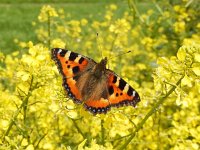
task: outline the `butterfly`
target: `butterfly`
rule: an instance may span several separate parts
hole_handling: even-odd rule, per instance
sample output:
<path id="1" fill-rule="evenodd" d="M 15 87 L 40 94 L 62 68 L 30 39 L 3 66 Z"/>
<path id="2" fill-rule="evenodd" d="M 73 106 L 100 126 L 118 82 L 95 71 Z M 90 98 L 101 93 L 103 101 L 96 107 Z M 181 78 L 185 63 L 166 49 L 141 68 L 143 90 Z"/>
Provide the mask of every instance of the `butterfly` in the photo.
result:
<path id="1" fill-rule="evenodd" d="M 130 105 L 135 107 L 140 100 L 139 94 L 125 81 L 112 71 L 106 68 L 107 61 L 108 61 L 106 57 L 97 63 L 92 59 L 77 53 L 67 50 L 59 48 L 52 48 L 52 58 L 55 62 L 57 66 L 59 71 L 62 75 L 63 79 L 63 86 L 67 94 L 75 103 L 79 104 L 83 104 L 86 109 L 87 110 L 94 114 L 98 114 L 105 113 L 111 109 L 111 107 L 117 107 Z"/>

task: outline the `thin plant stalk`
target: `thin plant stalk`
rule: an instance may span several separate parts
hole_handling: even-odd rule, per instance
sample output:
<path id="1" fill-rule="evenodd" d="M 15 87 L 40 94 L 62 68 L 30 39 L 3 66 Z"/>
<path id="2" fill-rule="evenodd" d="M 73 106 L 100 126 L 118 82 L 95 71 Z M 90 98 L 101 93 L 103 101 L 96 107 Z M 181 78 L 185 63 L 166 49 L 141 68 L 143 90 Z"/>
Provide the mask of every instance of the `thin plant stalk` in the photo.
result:
<path id="1" fill-rule="evenodd" d="M 51 20 L 50 13 L 48 13 L 48 46 L 50 50 L 51 48 Z"/>
<path id="2" fill-rule="evenodd" d="M 125 143 L 118 149 L 120 150 L 124 150 L 132 140 L 135 136 L 137 132 L 141 129 L 142 129 L 143 126 L 146 122 L 155 112 L 159 110 L 159 108 L 164 102 L 168 96 L 172 94 L 173 90 L 174 92 L 175 90 L 176 89 L 179 84 L 180 86 L 181 80 L 182 80 L 184 76 L 182 76 L 178 81 L 176 84 L 176 86 L 173 86 L 163 98 L 162 96 L 159 100 L 151 109 L 147 114 L 137 126 L 133 133 L 130 136 Z"/>

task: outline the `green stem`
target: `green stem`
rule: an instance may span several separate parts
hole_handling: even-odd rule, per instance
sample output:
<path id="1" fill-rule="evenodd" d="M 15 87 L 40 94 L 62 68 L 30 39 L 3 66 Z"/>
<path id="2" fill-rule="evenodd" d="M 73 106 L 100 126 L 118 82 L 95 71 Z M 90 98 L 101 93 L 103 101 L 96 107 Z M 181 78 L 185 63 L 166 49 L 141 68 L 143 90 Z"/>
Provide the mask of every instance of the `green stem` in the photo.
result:
<path id="1" fill-rule="evenodd" d="M 24 99 L 22 103 L 15 113 L 14 114 L 13 118 L 11 119 L 7 130 L 6 131 L 3 137 L 4 140 L 5 136 L 7 136 L 15 123 L 15 121 L 17 118 L 17 117 L 21 110 L 22 109 L 24 108 L 25 114 L 23 115 L 26 115 L 25 110 L 25 105 L 27 105 L 28 100 L 31 95 L 32 86 L 33 82 L 33 77 L 32 77 L 29 89 L 27 94 L 25 95 L 27 95 Z"/>
<path id="2" fill-rule="evenodd" d="M 41 138 L 40 136 L 40 140 L 39 138 L 37 145 L 36 143 L 35 149 L 37 149 L 39 146 L 40 142 L 44 139 L 47 134 L 46 132 Z"/>
<path id="3" fill-rule="evenodd" d="M 159 108 L 163 103 L 168 96 L 174 91 L 181 82 L 181 80 L 182 80 L 184 76 L 182 76 L 178 81 L 176 84 L 176 86 L 173 86 L 165 96 L 160 98 L 158 102 L 154 105 L 144 118 L 138 125 L 137 127 L 128 139 L 119 149 L 120 150 L 124 150 L 131 141 L 135 136 L 138 131 L 142 128 L 145 123 L 149 118 L 153 114 L 158 110 L 159 110 Z"/>
<path id="4" fill-rule="evenodd" d="M 81 134 L 84 139 L 85 137 L 85 136 L 81 130 L 78 126 L 75 120 L 71 118 L 72 122 L 73 122 L 75 127 L 80 134 Z"/>
<path id="5" fill-rule="evenodd" d="M 158 127 L 157 125 L 157 150 L 161 149 L 161 142 L 160 131 L 161 117 L 161 110 L 160 108 L 157 115 L 156 115 Z"/>
<path id="6" fill-rule="evenodd" d="M 143 24 L 144 22 L 144 21 L 141 16 L 139 10 L 138 11 L 137 7 L 135 3 L 135 0 L 128 0 L 128 4 L 134 16 L 135 16 L 136 13 L 136 17 L 137 15 L 139 19 Z"/>
<path id="7" fill-rule="evenodd" d="M 28 94 L 28 95 L 24 101 L 23 109 L 24 113 L 24 125 L 26 122 L 27 112 L 28 102 L 30 93 L 29 92 L 30 91 L 32 90 L 33 78 L 33 76 L 31 76 L 31 80 L 29 89 L 27 94 Z"/>
<path id="8" fill-rule="evenodd" d="M 163 10 L 162 9 L 155 0 L 154 2 L 153 0 L 153 4 L 154 4 L 156 8 L 163 17 L 164 15 Z M 172 25 L 172 22 L 171 21 L 167 19 L 166 22 L 170 25 Z"/>
<path id="9" fill-rule="evenodd" d="M 48 45 L 50 51 L 51 45 L 51 20 L 49 12 L 48 15 Z"/>

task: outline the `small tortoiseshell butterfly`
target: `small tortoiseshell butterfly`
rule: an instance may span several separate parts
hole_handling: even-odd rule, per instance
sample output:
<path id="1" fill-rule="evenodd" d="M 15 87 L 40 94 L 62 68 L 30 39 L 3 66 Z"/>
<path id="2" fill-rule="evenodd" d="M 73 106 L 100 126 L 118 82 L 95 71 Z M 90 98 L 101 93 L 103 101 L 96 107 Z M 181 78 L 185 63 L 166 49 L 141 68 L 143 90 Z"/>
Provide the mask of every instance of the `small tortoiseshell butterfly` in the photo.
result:
<path id="1" fill-rule="evenodd" d="M 73 99 L 77 103 L 84 103 L 85 108 L 94 114 L 101 113 L 105 113 L 110 110 L 111 106 L 117 107 L 125 105 L 130 105 L 135 106 L 138 101 L 139 103 L 140 98 L 137 92 L 121 78 L 116 74 L 112 71 L 106 68 L 107 58 L 102 59 L 98 64 L 93 60 L 87 57 L 71 51 L 58 48 L 54 48 L 52 51 L 52 58 L 56 63 L 58 67 L 59 71 L 63 77 L 63 86 L 66 91 L 68 96 Z"/>

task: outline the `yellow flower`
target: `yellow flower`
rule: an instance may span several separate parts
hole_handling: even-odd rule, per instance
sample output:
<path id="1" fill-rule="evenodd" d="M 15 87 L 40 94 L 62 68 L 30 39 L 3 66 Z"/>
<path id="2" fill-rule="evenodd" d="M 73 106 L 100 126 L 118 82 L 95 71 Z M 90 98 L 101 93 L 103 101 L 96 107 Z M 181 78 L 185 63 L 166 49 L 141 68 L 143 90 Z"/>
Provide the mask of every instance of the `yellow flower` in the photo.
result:
<path id="1" fill-rule="evenodd" d="M 178 21 L 180 22 L 175 22 L 173 26 L 174 26 L 174 28 L 175 32 L 180 33 L 186 32 L 185 31 L 185 22 L 183 21 Z"/>
<path id="2" fill-rule="evenodd" d="M 200 23 L 198 23 L 196 27 L 200 29 Z"/>
<path id="3" fill-rule="evenodd" d="M 176 5 L 172 8 L 176 11 L 174 12 L 179 12 L 181 8 L 180 9 L 180 5 Z"/>
<path id="4" fill-rule="evenodd" d="M 19 79 L 20 77 L 22 81 L 27 81 L 29 79 L 30 75 L 28 72 L 23 71 L 19 71 L 18 73 L 17 71 L 17 76 Z"/>
<path id="5" fill-rule="evenodd" d="M 80 32 L 81 34 L 82 29 L 80 25 L 80 21 L 74 20 L 70 20 L 72 21 L 68 22 L 69 26 L 69 35 L 74 38 L 76 38 L 80 37 Z"/>
<path id="6" fill-rule="evenodd" d="M 36 26 L 36 22 L 34 21 L 32 21 L 32 26 Z"/>
<path id="7" fill-rule="evenodd" d="M 6 130 L 9 124 L 9 122 L 10 121 L 6 120 L 1 119 L 0 121 L 0 125 L 3 130 Z"/>
<path id="8" fill-rule="evenodd" d="M 147 19 L 149 16 L 145 14 L 142 14 L 141 17 L 142 20 L 147 20 Z"/>
<path id="9" fill-rule="evenodd" d="M 53 149 L 53 145 L 49 142 L 51 141 L 47 142 L 43 145 L 43 149 Z"/>
<path id="10" fill-rule="evenodd" d="M 133 29 L 135 30 L 131 30 L 131 33 L 134 38 L 139 37 L 139 32 L 138 34 L 137 30 Z"/>
<path id="11" fill-rule="evenodd" d="M 51 46 L 51 47 L 64 48 L 65 48 L 66 44 L 65 42 L 58 38 L 53 40 L 52 39 Z"/>
<path id="12" fill-rule="evenodd" d="M 14 51 L 12 54 L 12 56 L 16 56 L 15 57 L 19 55 L 19 51 Z"/>
<path id="13" fill-rule="evenodd" d="M 67 29 L 63 26 L 57 25 L 56 28 L 57 28 L 56 31 L 62 33 L 64 33 L 66 30 Z"/>
<path id="14" fill-rule="evenodd" d="M 23 146 L 27 146 L 28 144 L 28 140 L 24 138 L 23 139 L 21 145 Z"/>
<path id="15" fill-rule="evenodd" d="M 88 20 L 86 19 L 81 19 L 81 25 L 84 26 L 88 24 Z"/>
<path id="16" fill-rule="evenodd" d="M 59 14 L 64 14 L 65 13 L 63 8 L 61 8 L 58 10 Z"/>
<path id="17" fill-rule="evenodd" d="M 164 11 L 163 14 L 164 17 L 166 18 L 170 17 L 170 12 L 168 11 Z"/>
<path id="18" fill-rule="evenodd" d="M 44 22 L 48 20 L 50 16 L 51 17 L 58 17 L 58 15 L 55 9 L 49 5 L 44 5 L 41 10 L 40 15 L 39 13 L 38 19 L 40 22 Z"/>
<path id="19" fill-rule="evenodd" d="M 25 150 L 34 150 L 34 146 L 32 144 L 28 146 L 27 146 Z"/>
<path id="20" fill-rule="evenodd" d="M 38 39 L 42 41 L 46 42 L 48 37 L 48 33 L 45 29 L 41 27 L 42 28 L 37 29 L 36 31 Z"/>
<path id="21" fill-rule="evenodd" d="M 91 26 L 95 29 L 99 29 L 100 27 L 100 22 L 96 21 L 94 21 Z"/>
<path id="22" fill-rule="evenodd" d="M 32 48 L 33 46 L 33 42 L 31 41 L 30 40 L 27 44 L 28 48 Z"/>
<path id="23" fill-rule="evenodd" d="M 116 10 L 117 9 L 117 5 L 113 4 L 111 4 L 110 7 L 111 10 Z"/>
<path id="24" fill-rule="evenodd" d="M 112 16 L 108 14 L 106 16 L 105 14 L 105 19 L 110 20 L 111 20 Z"/>
<path id="25" fill-rule="evenodd" d="M 70 25 L 75 26 L 79 26 L 80 24 L 80 22 L 76 20 L 71 20 L 69 23 Z"/>
<path id="26" fill-rule="evenodd" d="M 144 45 L 146 45 L 147 50 L 151 50 L 152 46 L 153 46 L 153 42 L 154 40 L 153 39 L 149 37 L 144 37 L 146 38 L 142 38 L 144 39 L 140 42 Z"/>
<path id="27" fill-rule="evenodd" d="M 151 9 L 150 8 L 147 12 L 147 13 L 149 16 L 153 14 L 155 12 Z"/>
<path id="28" fill-rule="evenodd" d="M 20 47 L 25 48 L 27 45 L 28 44 L 24 42 L 20 42 L 19 45 Z"/>
<path id="29" fill-rule="evenodd" d="M 112 19 L 113 13 L 113 12 L 109 10 L 107 11 L 106 12 L 106 13 L 104 17 L 106 20 L 106 21 L 110 21 Z"/>
<path id="30" fill-rule="evenodd" d="M 129 22 L 127 20 L 123 19 L 118 19 L 115 23 L 111 25 L 109 29 L 111 33 L 112 32 L 113 32 L 117 34 L 120 33 L 125 33 L 129 31 L 131 27 Z"/>

